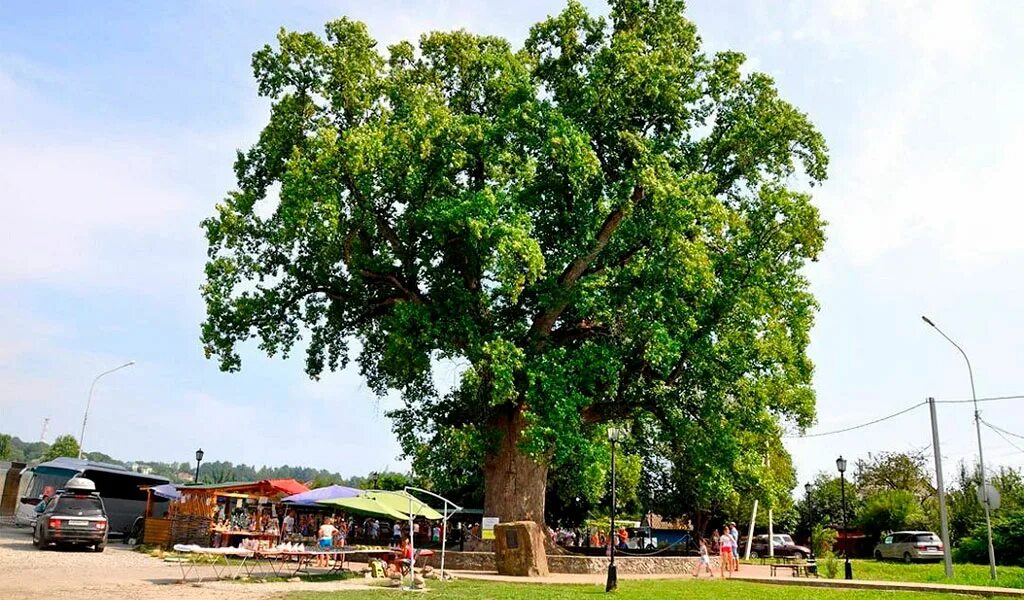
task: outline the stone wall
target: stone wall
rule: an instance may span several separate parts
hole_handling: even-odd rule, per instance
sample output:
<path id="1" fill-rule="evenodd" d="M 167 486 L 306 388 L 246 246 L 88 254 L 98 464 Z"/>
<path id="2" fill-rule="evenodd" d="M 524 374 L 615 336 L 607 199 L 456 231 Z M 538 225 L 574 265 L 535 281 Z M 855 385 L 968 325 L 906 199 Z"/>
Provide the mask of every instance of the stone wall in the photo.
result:
<path id="1" fill-rule="evenodd" d="M 698 562 L 697 557 L 616 556 L 618 574 L 692 574 Z M 608 557 L 599 557 L 568 555 L 550 555 L 546 556 L 550 573 L 567 573 L 584 574 L 606 572 L 609 562 Z M 479 571 L 497 571 L 493 553 L 483 552 L 466 552 L 448 551 L 445 558 L 445 569 Z M 440 553 L 436 552 L 433 556 L 420 559 L 419 564 L 440 568 Z M 718 570 L 718 557 L 712 557 L 712 569 Z"/>

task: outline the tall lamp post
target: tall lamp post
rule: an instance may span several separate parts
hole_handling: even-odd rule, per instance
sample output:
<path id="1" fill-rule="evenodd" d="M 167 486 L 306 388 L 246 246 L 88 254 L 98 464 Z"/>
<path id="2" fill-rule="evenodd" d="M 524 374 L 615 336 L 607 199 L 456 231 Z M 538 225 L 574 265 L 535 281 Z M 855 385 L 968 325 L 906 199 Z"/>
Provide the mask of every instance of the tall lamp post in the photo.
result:
<path id="1" fill-rule="evenodd" d="M 988 539 L 988 550 L 990 570 L 990 578 L 994 580 L 997 576 L 991 523 L 989 490 L 984 463 L 980 423 L 980 414 L 978 408 L 972 369 L 968 356 L 962 348 L 948 336 L 931 320 L 926 316 L 921 316 L 922 320 L 934 329 L 957 349 L 965 359 L 968 369 L 972 393 L 977 440 L 978 444 L 982 502 L 984 508 Z"/>
<path id="2" fill-rule="evenodd" d="M 853 580 L 852 567 L 850 562 L 848 549 L 849 539 L 847 528 L 847 510 L 845 494 L 845 472 L 847 465 L 847 460 L 840 456 L 836 461 L 837 468 L 840 473 L 841 479 L 842 522 L 844 537 L 843 551 L 845 560 L 845 580 Z"/>
<path id="3" fill-rule="evenodd" d="M 612 427 L 608 431 L 608 438 L 611 445 L 611 501 L 610 522 L 611 520 L 609 541 L 610 545 L 610 562 L 608 570 L 606 586 L 606 592 L 611 592 L 617 588 L 617 572 L 615 563 L 616 537 L 615 523 L 616 505 L 616 485 L 615 452 L 616 444 L 624 434 L 620 429 Z"/>
<path id="4" fill-rule="evenodd" d="M 809 482 L 804 485 L 806 497 L 807 514 L 808 514 L 810 556 L 811 560 L 815 558 L 815 550 L 813 536 L 813 513 L 811 503 L 811 494 L 812 486 Z"/>
<path id="5" fill-rule="evenodd" d="M 197 463 L 195 475 L 195 483 L 199 483 L 200 466 L 204 456 L 204 452 L 200 447 L 195 453 L 195 458 Z"/>
<path id="6" fill-rule="evenodd" d="M 78 459 L 82 459 L 84 448 L 84 436 L 89 412 L 94 389 L 97 381 L 104 376 L 127 367 L 134 365 L 136 361 L 130 361 L 117 367 L 101 373 L 95 377 L 90 387 L 86 410 L 85 411 L 81 431 L 78 442 L 79 448 Z"/>

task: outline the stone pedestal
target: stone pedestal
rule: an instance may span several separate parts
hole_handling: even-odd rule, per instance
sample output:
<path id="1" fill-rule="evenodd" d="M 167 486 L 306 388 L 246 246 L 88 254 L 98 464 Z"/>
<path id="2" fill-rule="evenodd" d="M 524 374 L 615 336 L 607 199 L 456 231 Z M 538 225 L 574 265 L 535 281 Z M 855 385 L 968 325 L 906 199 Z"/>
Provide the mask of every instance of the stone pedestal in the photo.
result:
<path id="1" fill-rule="evenodd" d="M 535 521 L 519 521 L 496 524 L 494 531 L 495 562 L 499 574 L 532 577 L 547 576 L 549 573 L 544 541 L 544 532 Z"/>

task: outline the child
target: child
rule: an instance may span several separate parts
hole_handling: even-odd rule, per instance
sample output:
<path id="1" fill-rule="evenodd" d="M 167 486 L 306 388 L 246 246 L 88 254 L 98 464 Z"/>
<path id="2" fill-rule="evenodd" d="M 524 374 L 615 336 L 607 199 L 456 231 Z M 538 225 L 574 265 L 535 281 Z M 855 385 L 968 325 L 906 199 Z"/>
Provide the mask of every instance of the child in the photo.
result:
<path id="1" fill-rule="evenodd" d="M 732 555 L 736 544 L 727 530 L 720 535 L 720 567 L 721 577 L 725 579 L 725 573 L 729 573 L 730 578 L 733 568 Z"/>
<path id="2" fill-rule="evenodd" d="M 706 569 L 711 579 L 714 579 L 714 574 L 710 564 L 710 555 L 708 546 L 704 538 L 700 538 L 699 543 L 699 561 L 693 576 L 698 579 L 702 571 Z"/>

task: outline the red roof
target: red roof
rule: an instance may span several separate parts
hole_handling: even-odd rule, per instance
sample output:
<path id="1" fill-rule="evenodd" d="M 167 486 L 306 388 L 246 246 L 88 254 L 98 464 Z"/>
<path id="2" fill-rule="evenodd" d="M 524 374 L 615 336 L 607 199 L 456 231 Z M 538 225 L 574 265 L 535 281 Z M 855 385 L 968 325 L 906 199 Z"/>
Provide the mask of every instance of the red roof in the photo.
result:
<path id="1" fill-rule="evenodd" d="M 288 495 L 293 495 L 310 491 L 306 486 L 293 479 L 272 479 L 268 480 L 265 480 L 265 483 L 276 489 L 281 491 Z"/>

